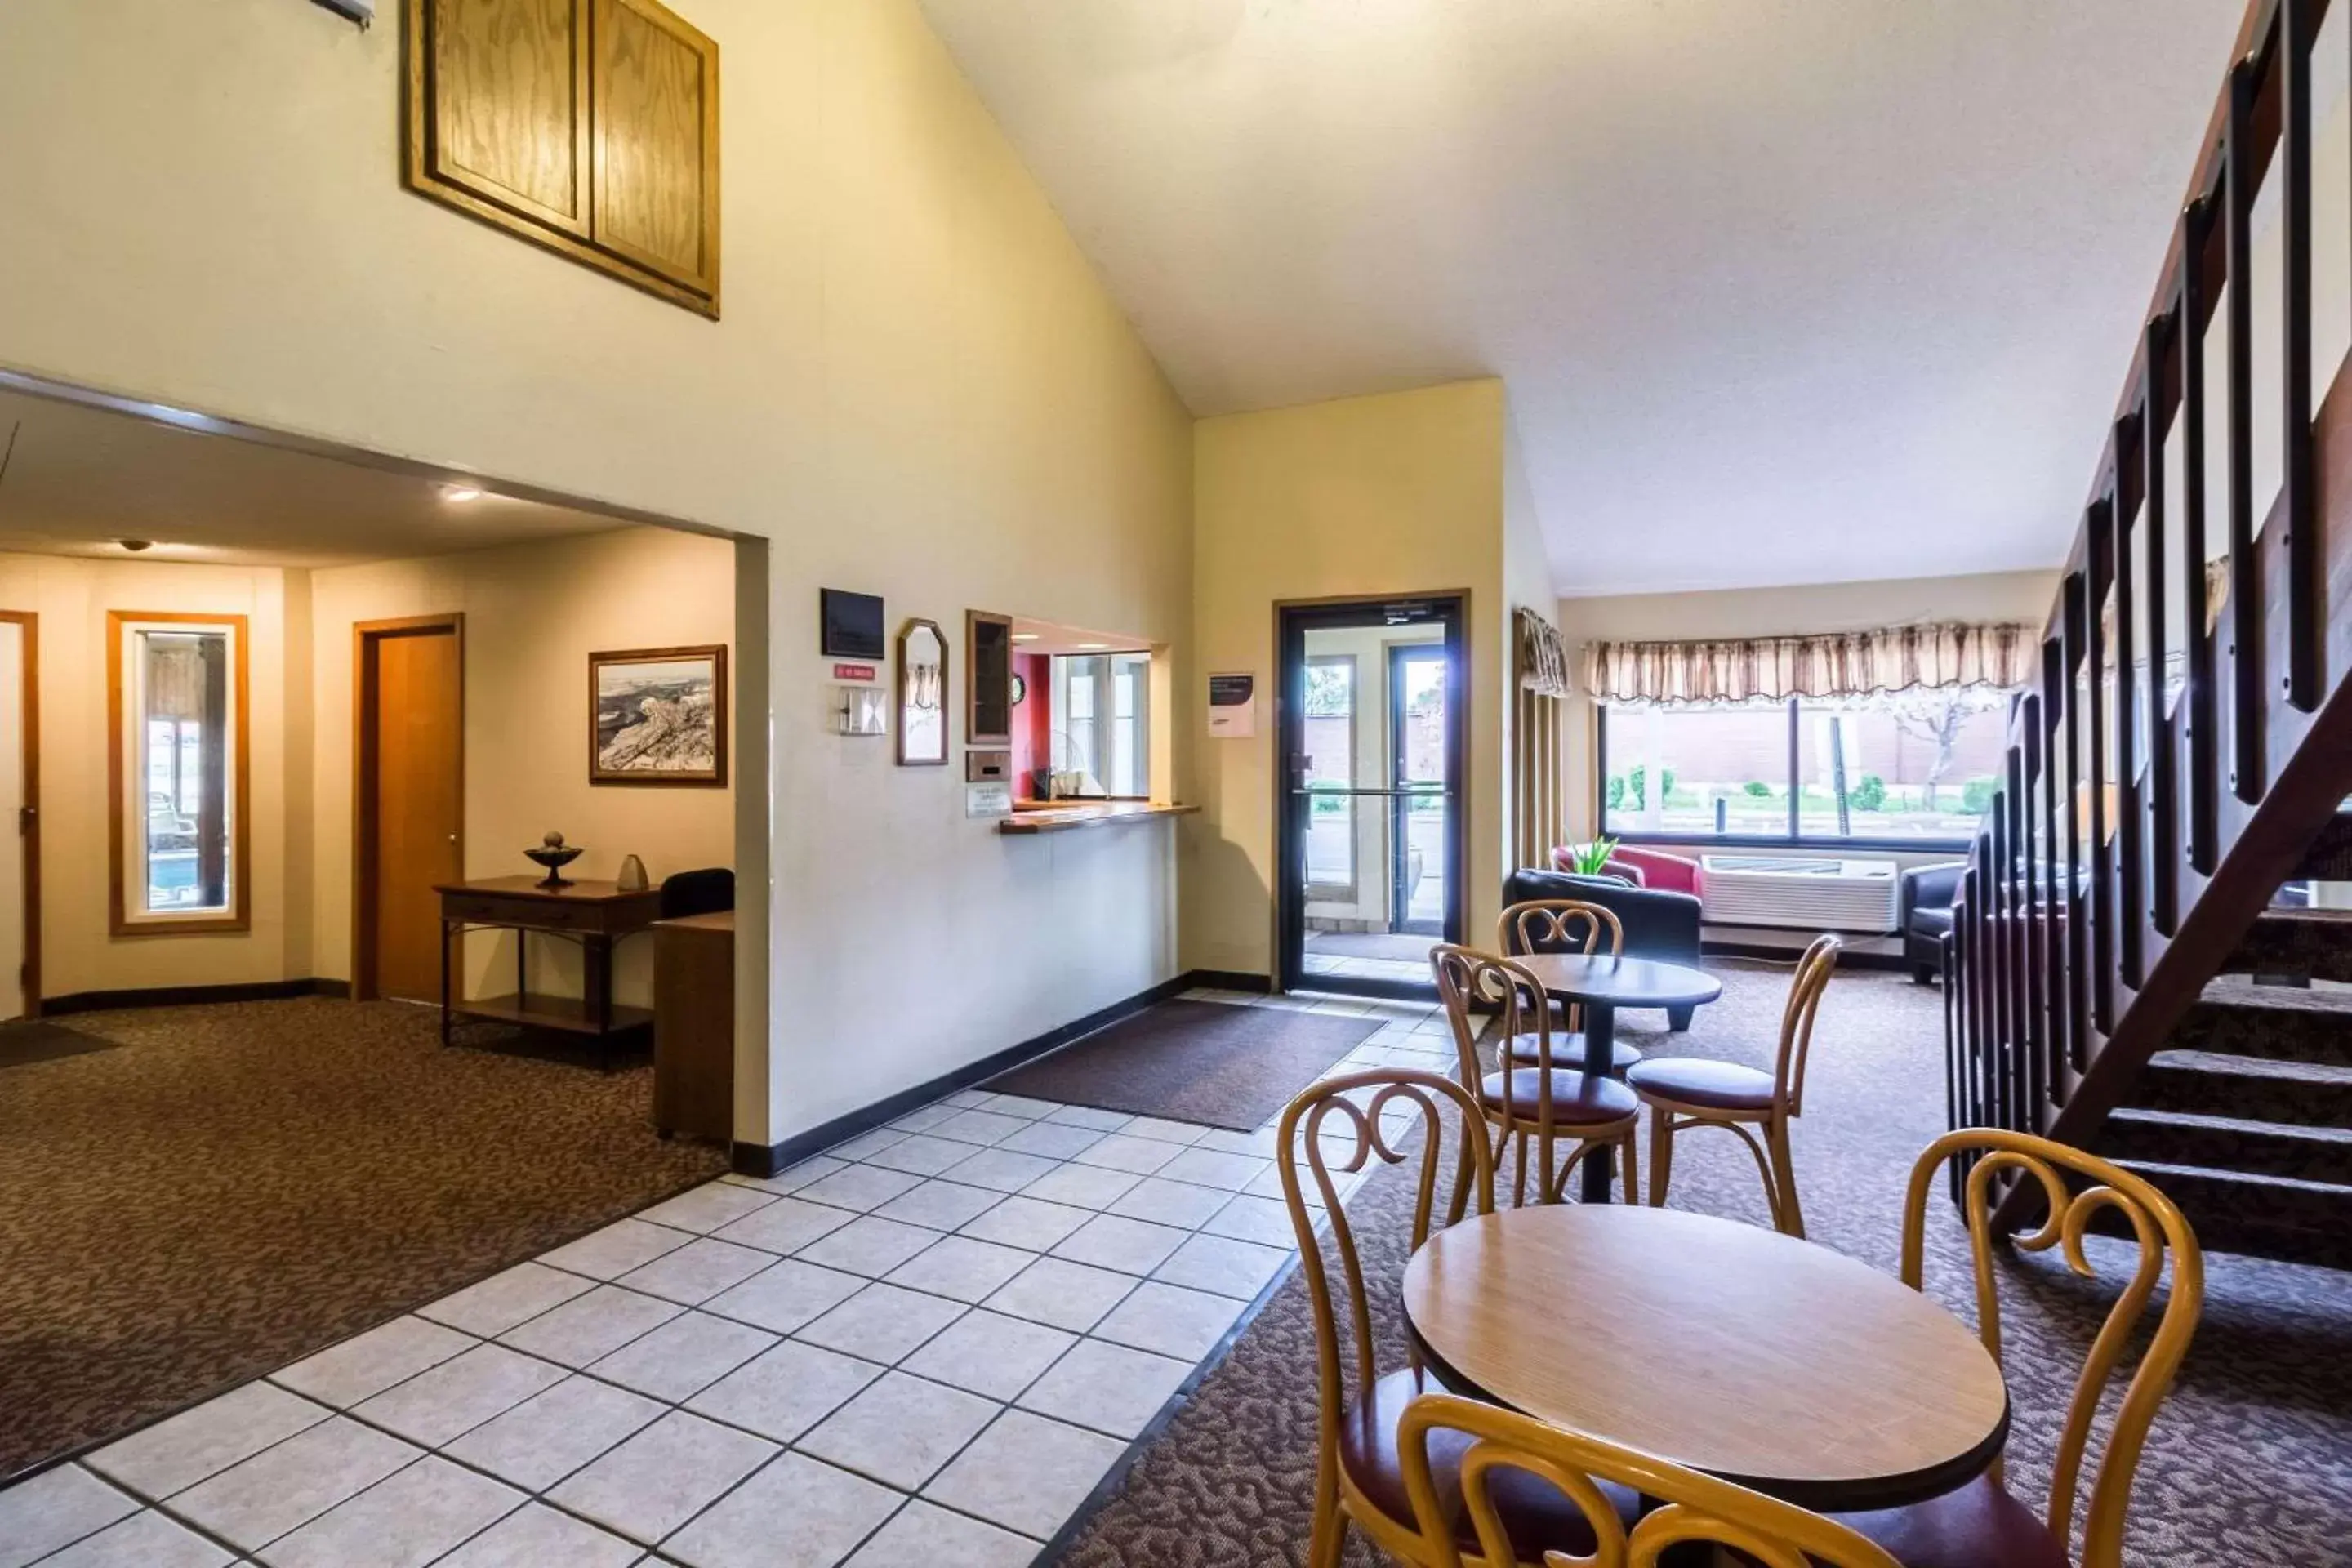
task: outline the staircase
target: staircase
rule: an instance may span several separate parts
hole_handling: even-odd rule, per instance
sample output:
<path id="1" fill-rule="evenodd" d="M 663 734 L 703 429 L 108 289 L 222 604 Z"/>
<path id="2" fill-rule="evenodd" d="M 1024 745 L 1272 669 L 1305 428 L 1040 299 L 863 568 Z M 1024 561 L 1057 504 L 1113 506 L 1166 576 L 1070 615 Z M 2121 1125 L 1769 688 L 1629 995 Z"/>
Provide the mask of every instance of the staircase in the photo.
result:
<path id="1" fill-rule="evenodd" d="M 1949 1121 L 2037 1132 L 2137 1167 L 2180 1203 L 2208 1247 L 2352 1267 L 2352 911 L 2298 907 L 2305 881 L 2352 879 L 2352 384 L 2340 337 L 2322 342 L 2314 322 L 2352 316 L 2352 278 L 2312 265 L 2319 198 L 2340 216 L 2352 191 L 2315 191 L 2312 52 L 2330 0 L 2254 0 L 2244 20 L 2042 639 L 2042 679 L 2014 701 L 2003 782 L 1971 848 L 1946 965 Z M 2006 1190 L 1996 1220 L 2011 1231 L 2040 1217 L 2038 1184 Z"/>

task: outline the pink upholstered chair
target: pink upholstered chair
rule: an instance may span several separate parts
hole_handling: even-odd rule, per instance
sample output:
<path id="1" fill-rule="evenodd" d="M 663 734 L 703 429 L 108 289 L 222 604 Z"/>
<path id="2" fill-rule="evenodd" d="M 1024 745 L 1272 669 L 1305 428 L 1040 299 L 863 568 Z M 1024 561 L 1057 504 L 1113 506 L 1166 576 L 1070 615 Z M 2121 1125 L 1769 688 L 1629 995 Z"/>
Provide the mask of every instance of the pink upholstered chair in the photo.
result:
<path id="1" fill-rule="evenodd" d="M 1703 866 L 1696 859 L 1654 849 L 1619 845 L 1606 868 L 1609 874 L 1627 877 L 1635 886 L 1682 892 L 1704 898 Z M 1569 846 L 1560 846 L 1552 850 L 1553 868 L 1562 870 L 1573 869 Z"/>

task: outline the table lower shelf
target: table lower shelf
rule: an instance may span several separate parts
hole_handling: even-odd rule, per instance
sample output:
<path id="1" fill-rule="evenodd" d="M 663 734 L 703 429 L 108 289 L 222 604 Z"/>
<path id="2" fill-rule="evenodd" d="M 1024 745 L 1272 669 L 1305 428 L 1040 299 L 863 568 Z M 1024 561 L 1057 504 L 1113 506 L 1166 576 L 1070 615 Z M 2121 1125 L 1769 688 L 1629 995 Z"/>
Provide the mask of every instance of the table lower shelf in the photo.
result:
<path id="1" fill-rule="evenodd" d="M 611 1027 L 603 1031 L 578 998 L 511 994 L 500 996 L 468 999 L 450 1005 L 452 1018 L 489 1019 L 529 1027 L 557 1031 L 591 1038 L 620 1036 L 651 1028 L 655 1014 L 648 1008 L 614 1004 L 610 1010 Z"/>

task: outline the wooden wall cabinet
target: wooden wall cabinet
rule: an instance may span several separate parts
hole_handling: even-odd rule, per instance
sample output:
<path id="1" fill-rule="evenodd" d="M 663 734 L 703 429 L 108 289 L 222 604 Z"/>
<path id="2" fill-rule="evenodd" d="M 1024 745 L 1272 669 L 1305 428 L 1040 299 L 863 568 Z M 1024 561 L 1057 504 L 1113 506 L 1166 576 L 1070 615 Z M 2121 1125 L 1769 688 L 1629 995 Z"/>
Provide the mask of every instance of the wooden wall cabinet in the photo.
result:
<path id="1" fill-rule="evenodd" d="M 403 174 L 409 188 L 716 320 L 719 302 L 719 54 L 718 45 L 654 0 L 405 0 L 406 92 Z"/>

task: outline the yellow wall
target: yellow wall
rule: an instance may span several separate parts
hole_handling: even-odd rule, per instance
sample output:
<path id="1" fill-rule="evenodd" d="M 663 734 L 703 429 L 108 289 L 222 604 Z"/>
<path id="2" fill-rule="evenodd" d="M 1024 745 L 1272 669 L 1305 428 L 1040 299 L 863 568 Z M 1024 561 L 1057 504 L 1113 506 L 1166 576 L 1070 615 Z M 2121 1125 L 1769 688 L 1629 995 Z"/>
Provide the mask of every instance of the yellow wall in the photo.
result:
<path id="1" fill-rule="evenodd" d="M 1468 590 L 1471 709 L 1467 801 L 1469 931 L 1490 929 L 1498 903 L 1503 795 L 1503 492 L 1506 414 L 1502 384 L 1491 378 L 1404 393 L 1202 420 L 1195 429 L 1194 629 L 1185 679 L 1187 729 L 1205 730 L 1205 679 L 1210 672 L 1255 672 L 1260 690 L 1258 733 L 1253 740 L 1199 740 L 1194 771 L 1202 814 L 1186 825 L 1184 951 L 1189 967 L 1269 974 L 1274 966 L 1275 605 L 1278 601 Z"/>
<path id="2" fill-rule="evenodd" d="M 733 546 L 727 541 L 646 527 L 503 548 L 322 571 L 312 574 L 316 637 L 315 950 L 320 977 L 351 978 L 353 623 L 459 610 L 465 618 L 465 874 L 470 878 L 537 872 L 520 853 L 552 828 L 584 850 L 568 874 L 607 879 L 635 852 L 656 881 L 675 871 L 735 863 L 732 789 L 591 786 L 587 780 L 584 710 L 589 651 L 733 643 Z M 471 994 L 512 990 L 512 939 L 479 933 L 468 938 L 467 976 Z M 568 942 L 532 943 L 532 988 L 575 996 L 581 990 L 576 946 Z M 622 944 L 615 969 L 620 1001 L 650 1005 L 651 943 L 642 939 Z"/>
<path id="3" fill-rule="evenodd" d="M 310 647 L 307 574 L 276 570 L 0 554 L 0 608 L 32 610 L 39 616 L 43 900 L 42 993 L 49 998 L 93 991 L 268 982 L 310 976 L 310 947 L 306 830 L 312 731 L 307 702 L 287 699 L 306 692 Z M 250 930 L 241 933 L 112 936 L 110 932 L 107 617 L 110 610 L 238 614 L 248 617 Z"/>
<path id="4" fill-rule="evenodd" d="M 835 740 L 814 620 L 820 584 L 885 592 L 892 619 L 924 614 L 956 627 L 971 606 L 1180 639 L 1190 577 L 1190 418 L 911 0 L 677 0 L 677 10 L 723 46 L 726 319 L 711 324 L 400 190 L 396 143 L 400 29 L 390 17 L 365 34 L 298 0 L 12 0 L 0 9 L 0 357 L 16 368 L 769 538 L 773 734 L 770 1094 L 741 1119 L 741 1137 L 780 1139 L 1048 1029 L 1175 973 L 1173 865 L 1166 825 L 1013 843 L 963 818 L 960 769 L 895 770 L 875 743 Z"/>

